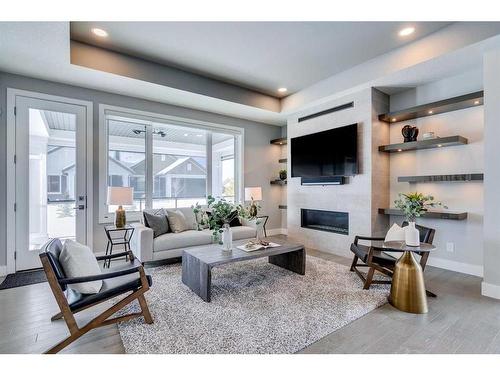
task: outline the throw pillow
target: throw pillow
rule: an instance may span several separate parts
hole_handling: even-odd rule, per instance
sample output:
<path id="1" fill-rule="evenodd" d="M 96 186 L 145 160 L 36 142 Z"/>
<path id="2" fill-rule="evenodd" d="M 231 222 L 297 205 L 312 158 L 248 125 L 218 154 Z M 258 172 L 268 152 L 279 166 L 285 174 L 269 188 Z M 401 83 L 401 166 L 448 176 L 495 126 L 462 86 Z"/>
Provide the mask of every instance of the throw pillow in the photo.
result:
<path id="1" fill-rule="evenodd" d="M 405 230 L 404 228 L 399 226 L 398 224 L 394 223 L 392 227 L 390 228 L 385 237 L 384 241 L 404 241 L 405 239 Z M 397 259 L 401 257 L 403 253 L 399 252 L 383 252 Z"/>
<path id="2" fill-rule="evenodd" d="M 183 213 L 179 210 L 167 210 L 169 224 L 171 229 L 173 233 L 178 233 L 191 229 L 189 225 L 187 224 L 186 219 Z"/>
<path id="3" fill-rule="evenodd" d="M 59 257 L 59 261 L 67 277 L 78 277 L 98 275 L 102 273 L 95 256 L 89 247 L 68 239 L 65 242 Z M 94 294 L 99 292 L 103 284 L 102 280 L 97 280 L 89 282 L 76 284 L 70 284 L 68 287 L 83 294 Z"/>
<path id="4" fill-rule="evenodd" d="M 162 210 L 160 214 L 154 214 L 147 212 L 143 212 L 145 223 L 145 225 L 153 230 L 153 237 L 155 238 L 159 236 L 168 232 L 169 228 L 169 224 L 166 216 Z"/>
<path id="5" fill-rule="evenodd" d="M 231 220 L 229 224 L 230 226 L 231 227 L 242 226 L 241 221 L 240 223 L 240 218 L 237 216 L 235 217 Z"/>

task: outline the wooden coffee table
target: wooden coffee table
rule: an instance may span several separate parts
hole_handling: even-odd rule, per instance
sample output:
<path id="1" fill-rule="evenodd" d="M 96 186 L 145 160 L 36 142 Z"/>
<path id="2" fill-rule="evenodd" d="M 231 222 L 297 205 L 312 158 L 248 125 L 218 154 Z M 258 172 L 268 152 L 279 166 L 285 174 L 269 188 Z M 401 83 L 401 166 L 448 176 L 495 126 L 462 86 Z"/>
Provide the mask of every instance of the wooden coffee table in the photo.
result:
<path id="1" fill-rule="evenodd" d="M 229 254 L 223 253 L 219 245 L 211 245 L 204 247 L 199 247 L 192 249 L 184 250 L 182 256 L 182 282 L 205 301 L 210 303 L 211 295 L 211 272 L 212 268 L 232 263 L 265 257 L 269 257 L 269 263 L 286 269 L 301 275 L 305 275 L 306 257 L 305 250 L 303 245 L 290 242 L 286 240 L 270 238 L 269 240 L 275 243 L 279 243 L 281 246 L 257 251 L 247 252 L 236 248 L 236 246 L 245 244 L 248 240 L 235 241 L 233 251 Z"/>

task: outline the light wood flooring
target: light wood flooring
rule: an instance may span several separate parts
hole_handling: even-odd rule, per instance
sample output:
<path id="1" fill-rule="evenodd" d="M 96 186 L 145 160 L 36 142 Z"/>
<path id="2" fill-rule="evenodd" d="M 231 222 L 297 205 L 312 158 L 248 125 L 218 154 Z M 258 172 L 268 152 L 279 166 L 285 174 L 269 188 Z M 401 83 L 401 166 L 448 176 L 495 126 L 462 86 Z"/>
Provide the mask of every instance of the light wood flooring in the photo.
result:
<path id="1" fill-rule="evenodd" d="M 425 272 L 427 288 L 438 294 L 438 298 L 429 298 L 429 313 L 425 315 L 417 315 L 400 312 L 388 304 L 371 312 L 359 319 L 323 338 L 301 351 L 301 353 L 500 353 L 500 301 L 481 296 L 480 291 L 481 278 L 435 268 L 429 266 Z M 47 283 L 33 285 L 0 291 L 0 353 L 40 353 L 67 336 L 67 329 L 63 321 L 51 322 L 50 317 L 58 310 Z M 65 349 L 61 353 L 125 353 L 116 324 L 91 331 Z M 347 265 L 351 264 L 349 259 L 308 249 L 309 254 Z M 77 314 L 78 322 L 85 323 L 105 307 L 100 307 L 90 311 Z"/>

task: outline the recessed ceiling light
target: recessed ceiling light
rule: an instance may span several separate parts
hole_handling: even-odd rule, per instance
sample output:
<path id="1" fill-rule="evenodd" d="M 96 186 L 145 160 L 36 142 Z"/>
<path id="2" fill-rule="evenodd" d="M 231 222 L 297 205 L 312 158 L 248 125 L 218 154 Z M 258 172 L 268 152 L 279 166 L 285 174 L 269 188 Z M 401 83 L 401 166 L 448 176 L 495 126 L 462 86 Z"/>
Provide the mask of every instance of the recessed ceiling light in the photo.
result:
<path id="1" fill-rule="evenodd" d="M 279 88 L 278 87 L 278 92 L 283 93 L 287 92 L 287 88 L 283 87 Z"/>
<path id="2" fill-rule="evenodd" d="M 108 35 L 108 34 L 105 30 L 98 28 L 93 28 L 92 27 L 91 32 L 97 36 L 102 37 L 107 37 Z"/>
<path id="3" fill-rule="evenodd" d="M 190 134 L 187 133 L 182 134 L 186 137 Z"/>
<path id="4" fill-rule="evenodd" d="M 202 137 L 204 135 L 200 134 L 196 134 L 197 137 Z"/>
<path id="5" fill-rule="evenodd" d="M 403 36 L 402 37 L 410 35 L 413 33 L 414 33 L 415 29 L 414 27 L 406 27 L 399 31 L 399 36 Z"/>

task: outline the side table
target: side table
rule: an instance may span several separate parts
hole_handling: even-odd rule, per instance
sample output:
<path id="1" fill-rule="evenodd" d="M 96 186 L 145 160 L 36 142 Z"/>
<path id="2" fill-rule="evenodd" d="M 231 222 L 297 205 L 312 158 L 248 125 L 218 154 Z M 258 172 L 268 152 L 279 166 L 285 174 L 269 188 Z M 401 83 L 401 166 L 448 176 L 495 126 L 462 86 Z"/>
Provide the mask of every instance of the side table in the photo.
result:
<path id="1" fill-rule="evenodd" d="M 104 228 L 108 242 L 106 248 L 106 255 L 112 255 L 113 247 L 117 245 L 123 245 L 125 251 L 130 251 L 130 240 L 132 236 L 135 228 L 127 224 L 123 227 L 116 227 L 116 225 L 105 225 Z M 103 266 L 109 268 L 110 266 L 111 259 L 108 259 Z M 113 234 L 121 234 L 118 236 Z"/>

